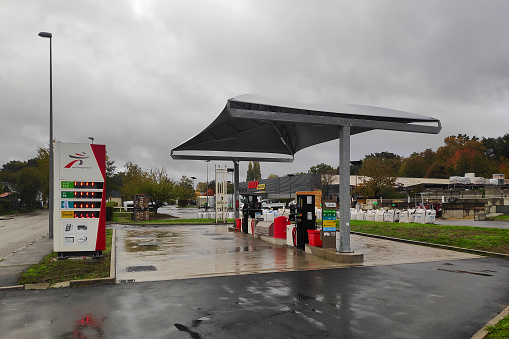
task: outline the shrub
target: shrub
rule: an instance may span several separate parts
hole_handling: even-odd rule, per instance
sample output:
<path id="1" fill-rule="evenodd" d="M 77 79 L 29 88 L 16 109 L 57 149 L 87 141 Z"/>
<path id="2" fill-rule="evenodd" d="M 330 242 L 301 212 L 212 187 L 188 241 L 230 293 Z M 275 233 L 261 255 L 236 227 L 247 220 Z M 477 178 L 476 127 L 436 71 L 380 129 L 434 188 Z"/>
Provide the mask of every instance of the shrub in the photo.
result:
<path id="1" fill-rule="evenodd" d="M 108 206 L 107 204 L 106 209 L 106 221 L 112 221 L 113 217 L 114 207 L 112 206 Z"/>

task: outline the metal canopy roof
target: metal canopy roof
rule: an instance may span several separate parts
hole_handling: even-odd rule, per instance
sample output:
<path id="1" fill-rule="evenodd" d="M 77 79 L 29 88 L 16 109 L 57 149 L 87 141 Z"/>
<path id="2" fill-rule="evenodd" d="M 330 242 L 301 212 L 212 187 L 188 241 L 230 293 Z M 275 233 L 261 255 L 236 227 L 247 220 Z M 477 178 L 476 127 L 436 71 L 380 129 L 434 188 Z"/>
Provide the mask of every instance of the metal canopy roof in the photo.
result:
<path id="1" fill-rule="evenodd" d="M 175 159 L 204 160 L 234 160 L 292 162 L 295 153 L 307 147 L 339 138 L 339 126 L 347 126 L 351 128 L 351 135 L 375 129 L 438 134 L 442 127 L 438 119 L 395 110 L 369 106 L 345 104 L 306 104 L 288 103 L 246 94 L 229 99 L 224 109 L 212 123 L 200 133 L 172 150 L 170 155 Z"/>

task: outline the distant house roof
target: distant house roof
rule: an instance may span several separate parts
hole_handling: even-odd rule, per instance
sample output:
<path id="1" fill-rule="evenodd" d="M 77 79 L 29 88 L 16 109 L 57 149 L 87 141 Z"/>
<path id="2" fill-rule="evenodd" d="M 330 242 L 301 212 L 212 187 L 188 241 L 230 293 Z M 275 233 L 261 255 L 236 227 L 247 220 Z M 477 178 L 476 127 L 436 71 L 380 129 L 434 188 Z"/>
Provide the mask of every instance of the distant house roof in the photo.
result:
<path id="1" fill-rule="evenodd" d="M 122 195 L 117 191 L 111 191 L 110 196 L 112 198 L 122 198 Z"/>

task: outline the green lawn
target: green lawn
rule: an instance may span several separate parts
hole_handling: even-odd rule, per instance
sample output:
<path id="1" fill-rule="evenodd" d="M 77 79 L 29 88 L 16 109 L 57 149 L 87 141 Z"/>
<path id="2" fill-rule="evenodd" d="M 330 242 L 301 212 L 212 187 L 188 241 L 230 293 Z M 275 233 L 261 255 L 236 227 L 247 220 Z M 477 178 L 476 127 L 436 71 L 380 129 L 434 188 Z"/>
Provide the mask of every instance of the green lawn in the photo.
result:
<path id="1" fill-rule="evenodd" d="M 509 338 L 509 315 L 500 320 L 495 326 L 492 326 L 488 327 L 489 334 L 487 338 L 490 339 L 505 339 Z"/>
<path id="2" fill-rule="evenodd" d="M 449 226 L 429 224 L 404 223 L 377 222 L 357 220 L 351 220 L 350 225 L 352 231 L 385 236 L 445 245 L 505 254 L 509 254 L 509 230 L 504 229 L 458 226 Z"/>
<path id="3" fill-rule="evenodd" d="M 109 277 L 110 272 L 112 237 L 113 230 L 106 229 L 106 249 L 103 253 L 103 257 L 99 260 L 83 259 L 77 259 L 57 260 L 57 253 L 53 252 L 47 255 L 40 263 L 35 265 L 28 269 L 26 273 L 23 273 L 18 282 L 19 284 L 44 283 L 54 284 L 60 282 L 82 279 L 87 279 Z"/>

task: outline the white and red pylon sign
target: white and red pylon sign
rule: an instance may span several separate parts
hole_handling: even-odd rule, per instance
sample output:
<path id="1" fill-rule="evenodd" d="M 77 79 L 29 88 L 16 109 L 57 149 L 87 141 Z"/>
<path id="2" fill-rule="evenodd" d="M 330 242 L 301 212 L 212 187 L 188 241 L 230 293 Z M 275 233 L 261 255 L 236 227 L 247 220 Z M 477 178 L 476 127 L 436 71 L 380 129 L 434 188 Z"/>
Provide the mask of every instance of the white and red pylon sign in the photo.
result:
<path id="1" fill-rule="evenodd" d="M 106 145 L 67 143 L 55 142 L 54 148 L 54 251 L 59 253 L 74 252 L 97 252 L 105 250 L 105 239 L 106 203 L 105 188 L 106 166 Z"/>

